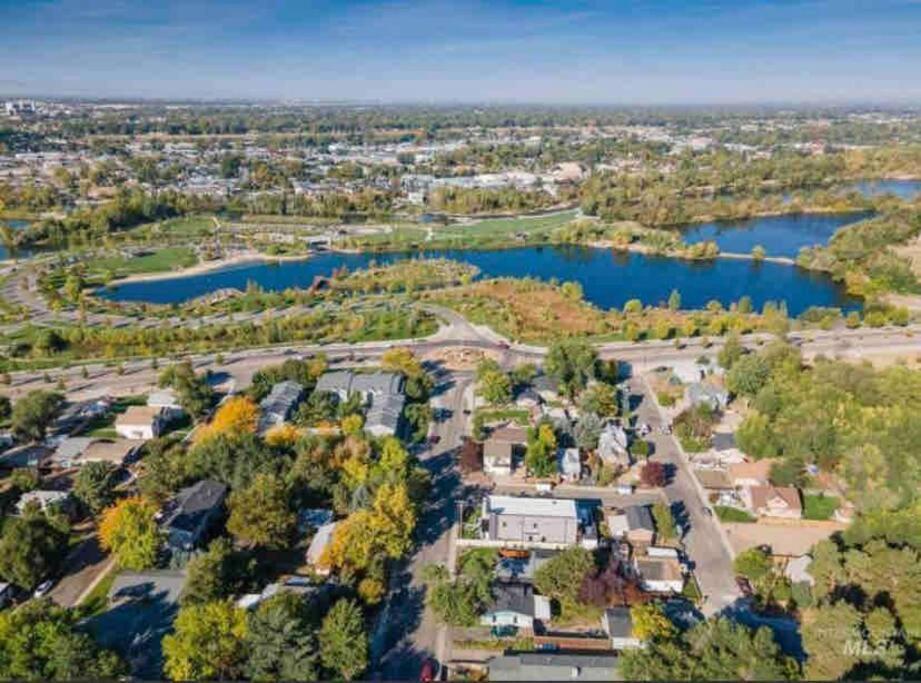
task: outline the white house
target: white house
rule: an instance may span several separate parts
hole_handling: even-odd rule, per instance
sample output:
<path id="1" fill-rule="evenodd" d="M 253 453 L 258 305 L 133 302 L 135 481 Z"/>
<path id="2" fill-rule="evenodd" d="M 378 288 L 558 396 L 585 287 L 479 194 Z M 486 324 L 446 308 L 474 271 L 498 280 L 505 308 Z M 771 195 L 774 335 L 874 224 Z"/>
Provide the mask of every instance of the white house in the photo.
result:
<path id="1" fill-rule="evenodd" d="M 490 439 L 483 443 L 483 460 L 484 472 L 492 476 L 510 476 L 512 472 L 512 462 L 513 446 L 511 442 Z"/>
<path id="2" fill-rule="evenodd" d="M 681 593 L 684 586 L 684 578 L 679 561 L 671 557 L 637 556 L 634 561 L 635 567 L 641 578 L 641 585 L 644 591 L 659 593 Z"/>
<path id="3" fill-rule="evenodd" d="M 142 439 L 147 440 L 155 438 L 160 435 L 167 421 L 163 408 L 152 406 L 130 406 L 123 414 L 119 415 L 115 422 L 115 428 L 118 435 L 128 439 Z"/>
<path id="4" fill-rule="evenodd" d="M 147 405 L 150 407 L 162 409 L 163 414 L 166 419 L 176 419 L 180 417 L 185 413 L 179 402 L 174 391 L 171 387 L 153 392 L 148 396 Z"/>
<path id="5" fill-rule="evenodd" d="M 330 571 L 329 567 L 322 562 L 324 552 L 332 540 L 334 532 L 339 522 L 332 522 L 319 527 L 310 543 L 306 553 L 306 562 L 318 575 L 325 576 L 329 575 Z"/>

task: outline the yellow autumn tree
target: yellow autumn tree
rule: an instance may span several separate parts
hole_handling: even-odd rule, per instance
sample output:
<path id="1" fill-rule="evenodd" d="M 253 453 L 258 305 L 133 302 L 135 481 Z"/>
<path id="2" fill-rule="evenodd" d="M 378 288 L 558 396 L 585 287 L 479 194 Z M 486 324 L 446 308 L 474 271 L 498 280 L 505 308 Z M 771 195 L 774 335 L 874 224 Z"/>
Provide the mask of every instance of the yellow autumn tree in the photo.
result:
<path id="1" fill-rule="evenodd" d="M 340 425 L 343 434 L 348 435 L 357 435 L 361 433 L 365 419 L 359 414 L 351 414 L 342 418 Z"/>
<path id="2" fill-rule="evenodd" d="M 288 423 L 274 426 L 267 431 L 265 435 L 265 441 L 269 446 L 276 447 L 291 447 L 297 442 L 301 435 L 300 431 L 295 425 Z"/>
<path id="3" fill-rule="evenodd" d="M 99 528 L 100 547 L 112 553 L 119 567 L 139 571 L 153 566 L 156 560 L 160 538 L 159 531 L 155 518 L 157 508 L 154 504 L 140 496 L 135 496 L 122 499 L 102 512 Z"/>
<path id="4" fill-rule="evenodd" d="M 389 556 L 395 558 L 400 557 L 410 549 L 412 541 L 412 535 L 416 522 L 416 512 L 405 484 L 383 484 L 376 493 L 370 523 L 371 534 Z"/>
<path id="5" fill-rule="evenodd" d="M 259 412 L 258 406 L 248 396 L 233 396 L 219 407 L 210 423 L 199 431 L 195 441 L 200 442 L 219 435 L 236 436 L 255 432 L 258 424 Z"/>

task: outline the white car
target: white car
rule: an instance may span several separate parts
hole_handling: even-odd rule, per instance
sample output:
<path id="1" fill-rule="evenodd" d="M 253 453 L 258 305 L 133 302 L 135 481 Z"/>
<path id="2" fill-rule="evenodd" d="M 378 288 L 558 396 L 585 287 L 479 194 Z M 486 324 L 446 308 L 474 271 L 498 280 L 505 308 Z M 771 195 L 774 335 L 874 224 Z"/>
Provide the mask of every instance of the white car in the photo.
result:
<path id="1" fill-rule="evenodd" d="M 38 599 L 44 597 L 50 591 L 54 584 L 53 580 L 47 580 L 38 585 L 33 594 L 33 598 Z"/>

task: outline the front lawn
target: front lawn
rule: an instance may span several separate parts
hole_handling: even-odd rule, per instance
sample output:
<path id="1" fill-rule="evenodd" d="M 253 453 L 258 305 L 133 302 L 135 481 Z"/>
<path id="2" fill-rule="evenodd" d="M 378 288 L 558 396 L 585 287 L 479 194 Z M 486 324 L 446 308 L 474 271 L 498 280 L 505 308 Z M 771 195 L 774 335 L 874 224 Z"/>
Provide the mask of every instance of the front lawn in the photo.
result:
<path id="1" fill-rule="evenodd" d="M 756 522 L 756 518 L 744 510 L 728 506 L 722 506 L 716 505 L 714 509 L 718 518 L 721 522 L 752 523 Z"/>
<path id="2" fill-rule="evenodd" d="M 830 520 L 840 504 L 839 498 L 832 496 L 827 496 L 823 494 L 803 494 L 804 512 L 804 518 L 810 520 Z"/>

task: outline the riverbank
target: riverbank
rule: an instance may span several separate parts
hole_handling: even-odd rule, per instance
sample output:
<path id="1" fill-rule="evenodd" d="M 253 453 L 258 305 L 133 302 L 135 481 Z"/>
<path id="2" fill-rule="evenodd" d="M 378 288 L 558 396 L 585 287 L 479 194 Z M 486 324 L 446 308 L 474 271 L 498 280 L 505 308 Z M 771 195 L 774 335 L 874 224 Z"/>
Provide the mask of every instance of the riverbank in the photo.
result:
<path id="1" fill-rule="evenodd" d="M 110 286 L 118 286 L 124 284 L 144 282 L 151 282 L 203 275 L 213 271 L 217 271 L 237 266 L 270 263 L 274 261 L 297 261 L 309 259 L 313 254 L 300 255 L 269 255 L 253 250 L 237 253 L 231 256 L 200 263 L 187 268 L 153 273 L 130 275 L 111 282 Z"/>

